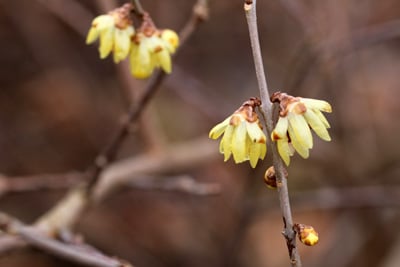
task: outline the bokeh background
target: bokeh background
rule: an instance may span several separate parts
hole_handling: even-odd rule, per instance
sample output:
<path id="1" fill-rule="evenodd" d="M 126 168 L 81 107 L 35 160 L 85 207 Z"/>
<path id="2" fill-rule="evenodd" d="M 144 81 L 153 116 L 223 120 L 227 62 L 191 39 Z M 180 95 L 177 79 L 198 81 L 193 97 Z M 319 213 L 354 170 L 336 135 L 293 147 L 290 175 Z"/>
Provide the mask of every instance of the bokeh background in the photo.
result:
<path id="1" fill-rule="evenodd" d="M 270 90 L 286 92 L 293 95 L 327 100 L 333 105 L 333 113 L 326 116 L 331 123 L 332 143 L 316 139 L 308 161 L 295 155 L 289 169 L 289 186 L 295 222 L 313 225 L 320 234 L 320 243 L 312 248 L 299 244 L 304 266 L 345 267 L 400 267 L 400 119 L 399 91 L 400 87 L 400 2 L 396 0 L 298 0 L 262 1 L 258 0 L 258 20 L 265 67 Z M 0 172 L 10 179 L 14 177 L 85 170 L 111 138 L 130 102 L 140 93 L 146 81 L 132 81 L 131 90 L 127 90 L 120 69 L 113 64 L 112 59 L 99 60 L 96 45 L 85 46 L 85 35 L 93 18 L 118 3 L 110 0 L 20 0 L 12 1 L 0 0 Z M 106 253 L 126 259 L 139 267 L 206 266 L 288 266 L 287 248 L 281 234 L 282 222 L 276 191 L 267 189 L 263 183 L 263 172 L 271 165 L 270 156 L 253 170 L 248 164 L 223 163 L 222 156 L 217 153 L 212 157 L 187 168 L 162 174 L 159 179 L 172 179 L 180 175 L 189 175 L 199 182 L 216 182 L 222 187 L 218 195 L 200 196 L 174 191 L 130 189 L 117 192 L 83 214 L 75 230 L 90 243 Z M 242 1 L 210 1 L 210 17 L 184 46 L 174 62 L 173 72 L 165 81 L 144 115 L 138 129 L 125 144 L 119 155 L 121 159 L 156 152 L 164 147 L 206 136 L 210 128 L 230 114 L 244 101 L 258 92 Z M 32 222 L 62 198 L 66 190 L 43 190 L 0 195 L 0 209 L 28 223 Z M 190 16 L 195 0 L 148 0 L 142 2 L 160 28 L 181 29 Z M 42 267 L 75 265 L 30 248 L 24 248 L 0 256 L 0 266 L 14 267 L 23 266 Z M 218 150 L 218 142 L 210 140 L 214 145 Z"/>

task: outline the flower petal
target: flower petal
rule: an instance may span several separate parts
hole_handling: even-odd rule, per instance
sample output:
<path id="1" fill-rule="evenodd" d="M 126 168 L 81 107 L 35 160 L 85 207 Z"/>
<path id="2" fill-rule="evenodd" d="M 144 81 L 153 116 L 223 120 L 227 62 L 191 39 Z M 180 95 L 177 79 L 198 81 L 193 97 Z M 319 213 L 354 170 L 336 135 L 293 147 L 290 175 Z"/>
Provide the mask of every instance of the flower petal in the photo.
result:
<path id="1" fill-rule="evenodd" d="M 260 147 L 258 143 L 252 142 L 248 136 L 247 139 L 247 146 L 249 159 L 251 167 L 254 168 L 256 167 L 260 154 Z"/>
<path id="2" fill-rule="evenodd" d="M 246 155 L 246 139 L 247 135 L 245 122 L 243 121 L 236 127 L 235 127 L 232 138 L 232 152 L 234 159 L 235 163 L 240 163 L 247 160 L 248 158 Z"/>
<path id="3" fill-rule="evenodd" d="M 288 139 L 286 138 L 278 140 L 277 141 L 277 148 L 280 155 L 282 159 L 285 163 L 288 167 L 290 163 L 290 161 L 291 151 L 289 146 Z"/>
<path id="4" fill-rule="evenodd" d="M 100 36 L 100 47 L 99 45 L 100 58 L 103 59 L 107 57 L 112 50 L 114 43 L 114 28 L 108 28 L 101 31 Z"/>
<path id="5" fill-rule="evenodd" d="M 117 63 L 126 58 L 129 53 L 131 42 L 130 37 L 131 39 L 131 36 L 130 31 L 126 29 L 122 30 L 118 29 L 115 29 L 114 38 L 114 49 L 113 54 L 114 52 L 113 58 L 115 63 Z"/>
<path id="6" fill-rule="evenodd" d="M 320 119 L 312 110 L 309 109 L 303 114 L 306 120 L 311 127 L 320 138 L 326 141 L 330 141 L 331 139 L 325 125 L 324 124 Z"/>
<path id="7" fill-rule="evenodd" d="M 291 141 L 292 146 L 293 146 L 298 153 L 304 158 L 308 158 L 309 156 L 309 152 L 308 147 L 305 146 L 303 142 L 300 142 L 292 126 L 289 123 L 288 131 Z"/>
<path id="8" fill-rule="evenodd" d="M 93 26 L 92 26 L 89 31 L 86 39 L 86 44 L 90 44 L 97 40 L 99 36 L 100 32 L 97 27 Z"/>
<path id="9" fill-rule="evenodd" d="M 328 113 L 332 112 L 332 110 L 331 106 L 328 102 L 321 100 L 306 98 L 301 98 L 301 102 L 305 104 L 307 108 L 313 109 L 317 109 Z"/>
<path id="10" fill-rule="evenodd" d="M 303 115 L 302 115 L 291 113 L 288 114 L 289 128 L 291 125 L 292 131 L 292 133 L 296 136 L 290 136 L 291 140 L 296 139 L 296 142 L 300 143 L 302 147 L 303 146 L 307 148 L 312 148 L 313 146 L 313 141 L 311 132 L 309 126 L 306 121 Z"/>
<path id="11" fill-rule="evenodd" d="M 231 116 L 230 116 L 222 122 L 213 127 L 209 133 L 209 138 L 213 139 L 217 139 L 218 138 L 222 135 L 229 124 L 229 122 L 231 118 Z"/>
<path id="12" fill-rule="evenodd" d="M 221 148 L 222 146 L 224 157 L 224 161 L 226 161 L 230 158 L 232 150 L 232 140 L 234 129 L 234 127 L 230 125 L 229 124 L 225 131 L 224 135 L 221 141 L 222 143 Z"/>
<path id="13" fill-rule="evenodd" d="M 246 121 L 246 128 L 248 135 L 252 142 L 257 143 L 265 143 L 266 141 L 266 137 L 264 133 L 260 127 L 258 123 L 258 121 L 254 122 L 250 122 Z"/>
<path id="14" fill-rule="evenodd" d="M 288 120 L 287 116 L 283 117 L 279 117 L 278 121 L 271 135 L 271 138 L 273 141 L 277 141 L 275 140 L 286 138 L 287 134 L 288 124 Z"/>
<path id="15" fill-rule="evenodd" d="M 327 129 L 331 128 L 330 127 L 330 124 L 329 123 L 322 112 L 321 111 L 316 109 L 312 109 L 312 110 L 319 118 Z"/>

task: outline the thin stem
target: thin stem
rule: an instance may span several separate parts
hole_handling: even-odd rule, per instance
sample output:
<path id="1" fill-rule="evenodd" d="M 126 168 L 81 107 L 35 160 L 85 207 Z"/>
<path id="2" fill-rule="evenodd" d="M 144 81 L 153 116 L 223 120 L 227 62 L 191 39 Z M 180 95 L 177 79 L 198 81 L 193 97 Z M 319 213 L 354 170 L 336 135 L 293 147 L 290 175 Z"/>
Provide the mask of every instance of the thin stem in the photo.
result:
<path id="1" fill-rule="evenodd" d="M 256 12 L 256 0 L 251 1 L 246 1 L 244 6 L 249 32 L 255 66 L 256 74 L 262 103 L 261 109 L 269 136 L 273 129 L 273 115 L 272 104 L 269 98 L 270 94 L 269 93 L 264 70 L 263 63 L 259 41 Z M 296 242 L 296 234 L 293 229 L 293 224 L 287 184 L 287 173 L 283 162 L 278 153 L 277 148 L 275 143 L 271 142 L 271 150 L 273 157 L 273 163 L 277 179 L 278 190 L 280 205 L 284 223 L 284 227 L 283 234 L 286 240 L 291 264 L 292 267 L 301 267 L 301 261 Z"/>
<path id="2" fill-rule="evenodd" d="M 134 12 L 138 15 L 142 17 L 145 13 L 145 11 L 142 6 L 139 0 L 131 0 L 132 3 L 134 7 Z"/>

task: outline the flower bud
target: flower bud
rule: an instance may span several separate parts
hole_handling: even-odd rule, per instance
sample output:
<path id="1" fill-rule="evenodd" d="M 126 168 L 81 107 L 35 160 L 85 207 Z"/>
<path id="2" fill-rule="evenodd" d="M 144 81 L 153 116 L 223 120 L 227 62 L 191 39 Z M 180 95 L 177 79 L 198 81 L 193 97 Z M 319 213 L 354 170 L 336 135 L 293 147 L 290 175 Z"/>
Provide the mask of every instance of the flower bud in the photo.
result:
<path id="1" fill-rule="evenodd" d="M 294 229 L 298 235 L 300 241 L 304 244 L 308 246 L 313 246 L 317 244 L 319 240 L 318 234 L 312 226 L 301 224 L 295 224 L 294 227 Z"/>
<path id="2" fill-rule="evenodd" d="M 276 189 L 277 188 L 277 184 L 275 172 L 274 166 L 270 166 L 266 171 L 264 177 L 264 181 L 268 188 L 272 189 Z"/>

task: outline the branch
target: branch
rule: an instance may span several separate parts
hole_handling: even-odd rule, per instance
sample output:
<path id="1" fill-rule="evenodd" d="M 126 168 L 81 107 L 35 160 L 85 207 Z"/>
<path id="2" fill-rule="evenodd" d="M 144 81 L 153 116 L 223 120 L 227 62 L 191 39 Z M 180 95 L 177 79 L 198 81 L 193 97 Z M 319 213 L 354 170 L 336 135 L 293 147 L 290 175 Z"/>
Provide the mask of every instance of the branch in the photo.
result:
<path id="1" fill-rule="evenodd" d="M 272 104 L 269 99 L 269 94 L 264 70 L 263 63 L 259 41 L 258 32 L 256 13 L 256 0 L 247 0 L 244 6 L 249 32 L 256 72 L 257 79 L 262 103 L 261 109 L 269 137 L 273 129 L 273 119 Z M 283 234 L 286 239 L 290 259 L 292 267 L 301 267 L 301 261 L 296 242 L 296 235 L 293 229 L 293 223 L 289 198 L 286 175 L 287 173 L 282 160 L 278 153 L 276 145 L 274 142 L 270 142 L 273 158 L 273 163 L 276 173 L 280 206 L 284 223 L 284 229 Z"/>
<path id="2" fill-rule="evenodd" d="M 51 254 L 71 261 L 80 264 L 98 267 L 131 267 L 130 263 L 123 262 L 113 257 L 112 258 L 103 254 L 94 248 L 86 244 L 66 244 L 51 238 L 45 235 L 33 227 L 26 226 L 17 220 L 4 213 L 0 213 L 0 229 L 9 235 L 21 237 L 24 241 L 34 247 L 47 252 Z"/>
<path id="3" fill-rule="evenodd" d="M 176 172 L 190 169 L 199 166 L 216 158 L 218 154 L 215 150 L 215 148 L 210 140 L 205 138 L 198 138 L 200 139 L 190 141 L 183 143 L 171 145 L 157 155 L 143 155 L 132 158 L 119 161 L 108 168 L 102 173 L 101 178 L 94 188 L 92 197 L 95 202 L 101 201 L 113 191 L 119 187 L 139 179 L 144 176 L 164 174 L 170 172 Z"/>
<path id="4" fill-rule="evenodd" d="M 85 178 L 84 174 L 76 172 L 68 172 L 70 173 L 56 174 L 44 174 L 27 176 L 15 177 L 0 176 L 0 197 L 12 193 L 17 193 L 33 191 L 44 190 L 65 189 L 77 184 Z"/>

